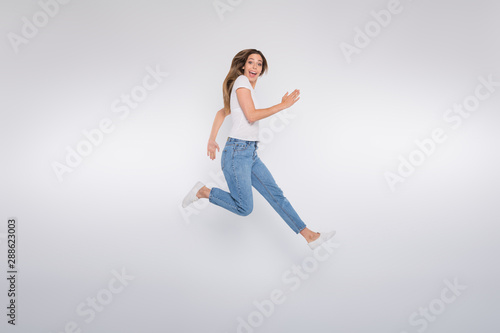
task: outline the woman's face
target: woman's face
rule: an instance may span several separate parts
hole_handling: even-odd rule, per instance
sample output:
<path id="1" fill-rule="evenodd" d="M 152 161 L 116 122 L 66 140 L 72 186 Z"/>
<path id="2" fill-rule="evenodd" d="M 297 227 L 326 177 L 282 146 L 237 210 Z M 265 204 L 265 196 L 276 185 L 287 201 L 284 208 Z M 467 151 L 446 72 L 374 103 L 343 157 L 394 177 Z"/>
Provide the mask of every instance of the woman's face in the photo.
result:
<path id="1" fill-rule="evenodd" d="M 263 62 L 262 57 L 258 54 L 250 54 L 245 65 L 243 68 L 244 70 L 244 74 L 250 81 L 250 82 L 255 84 L 258 78 L 262 71 Z"/>

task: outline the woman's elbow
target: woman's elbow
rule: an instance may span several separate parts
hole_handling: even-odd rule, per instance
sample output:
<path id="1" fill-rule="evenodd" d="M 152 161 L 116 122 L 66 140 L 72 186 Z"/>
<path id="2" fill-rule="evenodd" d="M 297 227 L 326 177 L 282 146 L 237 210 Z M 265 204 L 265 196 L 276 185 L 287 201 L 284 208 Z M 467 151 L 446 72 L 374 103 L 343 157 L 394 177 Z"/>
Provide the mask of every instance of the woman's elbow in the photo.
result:
<path id="1" fill-rule="evenodd" d="M 259 120 L 255 111 L 251 112 L 250 112 L 247 118 L 249 122 L 253 123 L 254 122 L 258 120 Z"/>

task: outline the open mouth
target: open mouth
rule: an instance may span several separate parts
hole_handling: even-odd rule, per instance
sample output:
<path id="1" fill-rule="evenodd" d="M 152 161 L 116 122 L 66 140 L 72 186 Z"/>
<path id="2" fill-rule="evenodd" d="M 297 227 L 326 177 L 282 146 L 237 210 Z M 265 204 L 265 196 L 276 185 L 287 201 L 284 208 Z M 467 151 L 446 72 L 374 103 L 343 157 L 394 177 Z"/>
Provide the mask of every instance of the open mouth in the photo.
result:
<path id="1" fill-rule="evenodd" d="M 253 77 L 257 75 L 257 72 L 249 71 L 250 76 Z"/>

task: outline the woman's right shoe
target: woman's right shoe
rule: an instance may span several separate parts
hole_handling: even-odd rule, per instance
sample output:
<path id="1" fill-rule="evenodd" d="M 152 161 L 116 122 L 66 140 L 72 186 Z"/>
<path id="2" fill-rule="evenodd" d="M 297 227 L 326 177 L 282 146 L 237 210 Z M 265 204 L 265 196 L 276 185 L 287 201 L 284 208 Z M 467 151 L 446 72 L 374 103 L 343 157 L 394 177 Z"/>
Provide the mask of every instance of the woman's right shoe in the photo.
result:
<path id="1" fill-rule="evenodd" d="M 198 181 L 189 192 L 185 197 L 183 200 L 182 205 L 183 208 L 187 207 L 187 206 L 196 201 L 200 199 L 196 196 L 196 195 L 199 190 L 204 186 L 205 186 L 202 182 Z"/>
<path id="2" fill-rule="evenodd" d="M 320 237 L 313 241 L 308 243 L 308 246 L 313 250 L 318 247 L 325 242 L 332 238 L 336 233 L 336 231 L 335 230 L 328 232 L 324 233 L 320 233 Z"/>

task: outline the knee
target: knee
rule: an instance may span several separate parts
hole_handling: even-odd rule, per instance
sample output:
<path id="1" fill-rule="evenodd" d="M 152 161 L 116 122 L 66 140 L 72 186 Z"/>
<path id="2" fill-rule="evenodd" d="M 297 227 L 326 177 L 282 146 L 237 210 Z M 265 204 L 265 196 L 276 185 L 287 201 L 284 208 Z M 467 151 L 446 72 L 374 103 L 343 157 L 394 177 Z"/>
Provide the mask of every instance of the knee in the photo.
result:
<path id="1" fill-rule="evenodd" d="M 238 210 L 238 215 L 243 216 L 247 216 L 253 211 L 253 207 L 251 204 L 250 206 L 242 207 L 241 206 Z"/>

